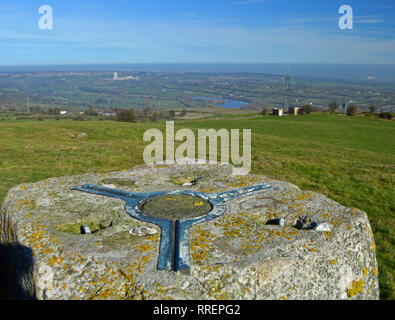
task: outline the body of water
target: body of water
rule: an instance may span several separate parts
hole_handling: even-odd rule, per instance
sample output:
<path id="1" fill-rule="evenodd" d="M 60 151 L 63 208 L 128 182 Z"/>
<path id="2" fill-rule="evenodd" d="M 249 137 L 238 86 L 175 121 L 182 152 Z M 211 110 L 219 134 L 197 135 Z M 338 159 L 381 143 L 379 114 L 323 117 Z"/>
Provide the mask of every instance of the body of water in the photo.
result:
<path id="1" fill-rule="evenodd" d="M 227 99 L 212 97 L 195 97 L 192 99 L 197 100 L 206 100 L 210 101 L 221 100 L 225 100 L 225 102 L 220 104 L 217 104 L 218 106 L 226 108 L 237 109 L 249 103 L 244 101 L 238 100 Z"/>

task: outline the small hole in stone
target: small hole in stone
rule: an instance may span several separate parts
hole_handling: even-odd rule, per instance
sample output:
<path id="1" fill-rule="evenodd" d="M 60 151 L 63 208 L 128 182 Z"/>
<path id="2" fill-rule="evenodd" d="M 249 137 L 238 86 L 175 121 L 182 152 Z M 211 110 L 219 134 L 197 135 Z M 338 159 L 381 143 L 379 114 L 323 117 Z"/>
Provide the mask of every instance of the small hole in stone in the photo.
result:
<path id="1" fill-rule="evenodd" d="M 299 218 L 296 223 L 294 227 L 299 230 L 309 230 L 313 229 L 317 227 L 317 223 L 313 221 L 306 217 L 299 217 Z"/>
<path id="2" fill-rule="evenodd" d="M 284 226 L 285 222 L 284 223 L 284 218 L 280 218 L 278 219 L 274 219 L 270 220 L 265 224 L 268 225 L 275 225 Z"/>

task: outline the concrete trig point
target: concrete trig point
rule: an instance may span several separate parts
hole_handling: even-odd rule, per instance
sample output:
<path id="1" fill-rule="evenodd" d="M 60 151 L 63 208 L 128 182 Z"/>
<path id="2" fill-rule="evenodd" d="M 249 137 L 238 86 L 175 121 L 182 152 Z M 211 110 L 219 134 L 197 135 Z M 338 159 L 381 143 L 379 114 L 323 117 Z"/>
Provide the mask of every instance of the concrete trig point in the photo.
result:
<path id="1" fill-rule="evenodd" d="M 162 191 L 143 193 L 126 192 L 121 190 L 87 184 L 73 189 L 76 190 L 120 199 L 126 202 L 125 209 L 130 216 L 141 221 L 155 224 L 161 228 L 161 236 L 157 266 L 157 270 L 171 270 L 176 271 L 189 268 L 189 243 L 188 230 L 194 225 L 210 221 L 215 219 L 225 213 L 226 209 L 224 202 L 234 198 L 252 194 L 272 187 L 267 184 L 243 188 L 220 193 L 209 194 L 205 193 L 185 190 L 183 191 Z"/>
<path id="2" fill-rule="evenodd" d="M 367 214 L 355 208 L 347 208 L 321 194 L 302 190 L 288 182 L 269 179 L 260 175 L 235 176 L 231 165 L 202 165 L 176 164 L 155 166 L 145 165 L 117 172 L 54 178 L 39 182 L 17 186 L 11 189 L 5 198 L 0 213 L 0 246 L 17 239 L 15 255 L 18 263 L 9 266 L 8 278 L 23 276 L 23 289 L 40 299 L 195 299 L 289 299 L 330 299 L 378 299 L 378 272 L 374 238 Z M 81 232 L 81 226 L 88 226 L 92 233 Z"/>

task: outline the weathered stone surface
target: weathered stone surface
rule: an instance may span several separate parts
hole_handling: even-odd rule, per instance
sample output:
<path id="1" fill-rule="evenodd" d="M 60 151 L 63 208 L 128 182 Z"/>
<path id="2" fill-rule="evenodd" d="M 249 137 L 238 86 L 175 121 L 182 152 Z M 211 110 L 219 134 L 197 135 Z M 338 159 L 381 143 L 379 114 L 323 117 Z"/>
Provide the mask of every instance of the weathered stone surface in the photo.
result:
<path id="1" fill-rule="evenodd" d="M 177 165 L 173 166 L 139 166 L 127 171 L 105 174 L 94 174 L 48 179 L 37 183 L 20 185 L 11 189 L 5 199 L 1 213 L 1 248 L 19 248 L 12 251 L 14 260 L 3 266 L 3 270 L 16 269 L 14 282 L 19 284 L 20 292 L 43 299 L 378 299 L 378 273 L 373 236 L 367 215 L 358 209 L 344 207 L 320 194 L 301 190 L 290 183 L 272 180 L 256 175 L 232 176 L 232 167 L 228 165 Z M 194 190 L 208 193 L 225 191 L 265 183 L 278 187 L 228 201 L 226 213 L 215 220 L 193 226 L 189 231 L 191 266 L 189 271 L 175 272 L 156 269 L 160 232 L 157 226 L 135 220 L 124 211 L 124 201 L 76 191 L 71 188 L 87 183 L 137 192 L 165 190 Z M 92 234 L 81 234 L 81 225 L 88 226 Z M 267 223 L 281 219 L 281 223 Z"/>

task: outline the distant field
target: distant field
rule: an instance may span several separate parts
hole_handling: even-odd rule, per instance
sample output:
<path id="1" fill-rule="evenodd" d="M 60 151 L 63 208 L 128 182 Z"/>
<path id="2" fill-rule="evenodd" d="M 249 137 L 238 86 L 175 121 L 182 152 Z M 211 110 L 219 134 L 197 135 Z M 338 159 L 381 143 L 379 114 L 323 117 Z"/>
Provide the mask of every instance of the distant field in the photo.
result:
<path id="1" fill-rule="evenodd" d="M 395 263 L 394 249 L 395 245 L 395 187 L 395 122 L 370 118 L 358 118 L 335 115 L 315 115 L 279 118 L 271 116 L 248 118 L 244 115 L 232 115 L 220 120 L 210 119 L 184 120 L 178 124 L 178 128 L 252 129 L 252 172 L 266 175 L 272 178 L 286 180 L 296 184 L 303 189 L 321 192 L 344 205 L 357 207 L 367 212 L 374 231 L 377 248 L 377 258 L 379 265 L 381 299 L 395 299 L 395 283 L 394 279 Z M 70 121 L 66 120 L 24 121 L 7 121 L 0 121 L 0 200 L 11 187 L 24 182 L 32 182 L 55 176 L 78 174 L 88 172 L 103 172 L 124 169 L 143 163 L 142 154 L 147 143 L 142 140 L 143 132 L 152 127 L 164 127 L 164 122 L 131 124 L 108 121 Z M 71 138 L 69 134 L 77 134 L 82 132 L 88 133 L 88 138 Z"/>

